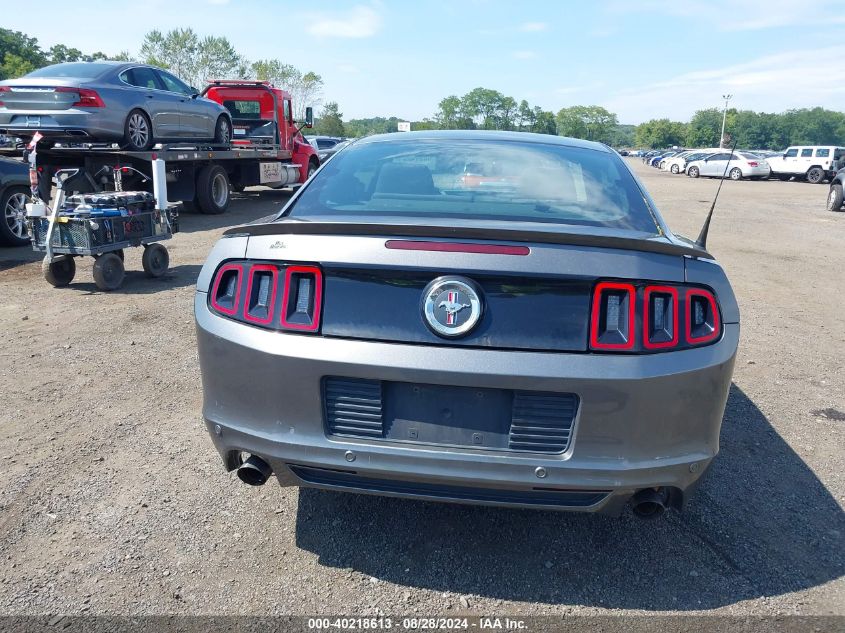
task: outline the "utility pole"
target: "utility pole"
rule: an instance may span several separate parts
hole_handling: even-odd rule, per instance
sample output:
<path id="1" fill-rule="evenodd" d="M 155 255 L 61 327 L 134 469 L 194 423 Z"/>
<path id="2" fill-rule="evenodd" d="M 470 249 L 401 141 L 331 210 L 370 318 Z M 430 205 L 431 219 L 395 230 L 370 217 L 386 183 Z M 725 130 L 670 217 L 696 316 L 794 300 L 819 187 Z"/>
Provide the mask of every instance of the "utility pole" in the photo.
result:
<path id="1" fill-rule="evenodd" d="M 733 95 L 731 94 L 725 94 L 721 96 L 725 101 L 723 112 L 723 117 L 720 138 L 720 148 L 723 148 L 723 142 L 725 130 L 726 117 L 726 113 L 728 108 L 728 104 Z"/>

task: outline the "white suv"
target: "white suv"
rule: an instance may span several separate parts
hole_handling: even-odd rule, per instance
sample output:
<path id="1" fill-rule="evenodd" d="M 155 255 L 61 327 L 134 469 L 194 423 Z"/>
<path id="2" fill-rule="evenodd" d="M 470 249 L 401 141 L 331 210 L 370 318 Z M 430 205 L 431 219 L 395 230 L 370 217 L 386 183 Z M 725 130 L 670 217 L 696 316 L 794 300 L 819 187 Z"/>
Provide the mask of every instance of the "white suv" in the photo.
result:
<path id="1" fill-rule="evenodd" d="M 767 159 L 772 172 L 771 176 L 784 180 L 788 180 L 792 177 L 805 178 L 808 182 L 816 184 L 833 177 L 839 169 L 845 165 L 845 148 L 833 146 L 791 146 L 779 157 L 771 157 Z"/>

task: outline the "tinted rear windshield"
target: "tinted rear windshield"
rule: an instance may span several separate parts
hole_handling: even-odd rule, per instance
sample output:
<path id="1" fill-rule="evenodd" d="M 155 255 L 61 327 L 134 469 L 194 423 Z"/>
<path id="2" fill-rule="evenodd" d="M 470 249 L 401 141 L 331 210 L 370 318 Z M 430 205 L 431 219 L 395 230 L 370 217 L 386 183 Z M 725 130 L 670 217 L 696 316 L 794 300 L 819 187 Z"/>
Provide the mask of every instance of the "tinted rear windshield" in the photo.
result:
<path id="1" fill-rule="evenodd" d="M 92 62 L 71 62 L 65 63 L 57 64 L 41 68 L 25 75 L 25 77 L 70 78 L 90 79 L 98 76 L 114 65 Z"/>
<path id="2" fill-rule="evenodd" d="M 465 139 L 410 139 L 406 141 L 373 142 L 350 145 L 330 160 L 286 213 L 291 217 L 360 216 L 363 222 L 373 216 L 422 217 L 512 221 L 607 227 L 657 233 L 657 225 L 635 181 L 621 161 L 609 152 L 533 142 Z"/>

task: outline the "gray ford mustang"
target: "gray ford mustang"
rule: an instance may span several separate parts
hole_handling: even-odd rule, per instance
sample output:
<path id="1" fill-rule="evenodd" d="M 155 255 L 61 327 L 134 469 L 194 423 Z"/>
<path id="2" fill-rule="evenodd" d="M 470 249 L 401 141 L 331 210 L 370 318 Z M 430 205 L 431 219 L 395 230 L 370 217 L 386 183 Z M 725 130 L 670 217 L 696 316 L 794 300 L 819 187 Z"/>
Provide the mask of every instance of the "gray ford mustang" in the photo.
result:
<path id="1" fill-rule="evenodd" d="M 60 63 L 36 70 L 18 79 L 0 82 L 0 132 L 27 138 L 39 132 L 53 140 L 121 142 L 127 150 L 148 150 L 155 142 L 189 140 L 198 141 L 211 140 L 228 145 L 232 129 L 230 115 L 222 105 L 200 96 L 197 91 L 166 71 L 152 66 L 130 62 L 97 61 Z"/>
<path id="2" fill-rule="evenodd" d="M 638 516 L 657 517 L 666 507 L 681 508 L 715 455 L 739 337 L 739 311 L 725 272 L 704 249 L 671 233 L 646 192 L 616 153 L 601 144 L 544 135 L 484 132 L 420 132 L 369 137 L 350 145 L 325 164 L 274 219 L 228 230 L 214 247 L 199 276 L 195 304 L 206 425 L 226 467 L 248 484 L 262 484 L 274 473 L 281 484 L 457 502 L 618 513 L 629 503 Z"/>

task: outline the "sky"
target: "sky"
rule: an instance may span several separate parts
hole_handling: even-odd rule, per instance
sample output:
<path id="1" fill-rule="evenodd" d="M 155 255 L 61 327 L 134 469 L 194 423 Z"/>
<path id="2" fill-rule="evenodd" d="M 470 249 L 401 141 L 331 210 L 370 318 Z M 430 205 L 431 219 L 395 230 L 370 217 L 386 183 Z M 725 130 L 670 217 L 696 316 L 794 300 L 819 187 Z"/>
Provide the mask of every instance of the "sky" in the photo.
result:
<path id="1" fill-rule="evenodd" d="M 37 16 L 30 11 L 6 12 L 0 1 L 1 26 L 36 37 L 44 49 L 59 42 L 87 52 L 137 52 L 147 31 L 191 27 L 201 35 L 223 35 L 248 59 L 275 58 L 321 75 L 324 81 L 323 101 L 337 101 L 345 119 L 390 115 L 413 120 L 434 116 L 441 98 L 483 86 L 552 111 L 572 105 L 600 105 L 617 114 L 621 123 L 636 124 L 654 117 L 685 121 L 698 109 L 723 106 L 722 94 L 732 94 L 731 107 L 769 112 L 816 106 L 845 110 L 845 0 L 815 0 L 810 4 L 800 0 L 701 0 L 697 2 L 637 0 L 520 0 L 322 0 L 143 0 L 139 3 L 92 0 L 39 0 Z"/>

